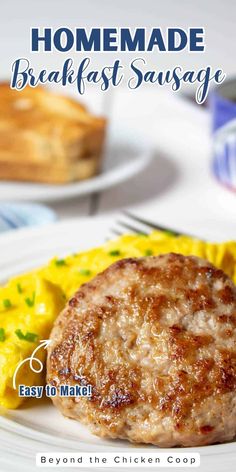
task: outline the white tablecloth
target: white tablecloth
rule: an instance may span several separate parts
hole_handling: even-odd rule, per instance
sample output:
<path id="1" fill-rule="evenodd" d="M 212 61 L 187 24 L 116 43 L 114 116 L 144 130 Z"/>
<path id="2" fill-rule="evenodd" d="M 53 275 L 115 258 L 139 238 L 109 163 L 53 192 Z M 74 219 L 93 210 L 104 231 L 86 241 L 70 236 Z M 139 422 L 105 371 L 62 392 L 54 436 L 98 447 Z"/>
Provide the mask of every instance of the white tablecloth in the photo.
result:
<path id="1" fill-rule="evenodd" d="M 55 203 L 51 205 L 56 211 L 60 219 L 64 219 L 77 216 L 116 212 L 128 207 L 137 214 L 145 216 L 162 224 L 204 237 L 219 239 L 235 238 L 235 195 L 221 187 L 215 180 L 210 170 L 211 156 L 211 136 L 209 111 L 177 95 L 151 87 L 139 92 L 121 90 L 116 92 L 110 99 L 109 120 L 118 119 L 124 126 L 129 127 L 131 134 L 142 133 L 154 143 L 155 153 L 153 161 L 142 173 L 127 182 L 109 190 L 88 197 Z M 87 103 L 91 102 L 92 109 L 101 109 L 101 96 L 96 101 L 94 95 L 88 95 L 86 99 Z M 106 113 L 106 101 L 102 107 Z"/>

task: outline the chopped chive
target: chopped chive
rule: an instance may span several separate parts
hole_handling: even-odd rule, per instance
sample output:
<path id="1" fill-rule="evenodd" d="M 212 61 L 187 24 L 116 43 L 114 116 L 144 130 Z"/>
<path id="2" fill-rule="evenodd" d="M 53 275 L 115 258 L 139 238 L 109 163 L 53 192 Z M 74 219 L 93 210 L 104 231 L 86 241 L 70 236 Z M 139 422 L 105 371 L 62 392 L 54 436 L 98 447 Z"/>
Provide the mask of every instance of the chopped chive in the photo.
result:
<path id="1" fill-rule="evenodd" d="M 5 332 L 4 328 L 0 328 L 0 342 L 4 342 L 6 338 Z"/>
<path id="2" fill-rule="evenodd" d="M 12 303 L 11 303 L 10 299 L 4 299 L 3 302 L 4 309 L 5 307 L 7 309 L 12 307 Z"/>
<path id="3" fill-rule="evenodd" d="M 63 259 L 58 259 L 55 261 L 55 265 L 58 266 L 65 266 L 66 265 L 66 261 Z"/>
<path id="4" fill-rule="evenodd" d="M 88 276 L 91 275 L 91 271 L 88 269 L 80 269 L 79 271 L 80 275 Z"/>
<path id="5" fill-rule="evenodd" d="M 35 302 L 35 291 L 32 296 L 32 298 L 28 297 L 25 299 L 25 303 L 30 307 L 33 307 Z"/>
<path id="6" fill-rule="evenodd" d="M 138 232 L 137 235 L 141 236 L 148 237 L 148 234 L 143 232 Z"/>
<path id="7" fill-rule="evenodd" d="M 25 337 L 21 330 L 19 329 L 18 328 L 15 332 L 15 333 L 19 339 L 25 339 Z"/>
<path id="8" fill-rule="evenodd" d="M 120 250 L 111 250 L 109 253 L 110 256 L 119 256 L 121 254 Z"/>
<path id="9" fill-rule="evenodd" d="M 38 335 L 36 333 L 28 332 L 27 332 L 25 336 L 25 340 L 29 342 L 36 342 L 37 338 L 38 340 Z"/>
<path id="10" fill-rule="evenodd" d="M 17 283 L 17 290 L 20 295 L 23 291 L 22 287 L 20 283 Z"/>
<path id="11" fill-rule="evenodd" d="M 147 249 L 145 252 L 145 256 L 152 256 L 153 255 L 153 251 L 151 249 Z"/>
<path id="12" fill-rule="evenodd" d="M 15 333 L 20 340 L 24 340 L 30 342 L 34 342 L 38 339 L 38 335 L 34 333 L 30 332 L 26 332 L 26 334 L 22 334 L 24 333 L 20 330 L 22 329 L 17 329 L 15 332 Z"/>

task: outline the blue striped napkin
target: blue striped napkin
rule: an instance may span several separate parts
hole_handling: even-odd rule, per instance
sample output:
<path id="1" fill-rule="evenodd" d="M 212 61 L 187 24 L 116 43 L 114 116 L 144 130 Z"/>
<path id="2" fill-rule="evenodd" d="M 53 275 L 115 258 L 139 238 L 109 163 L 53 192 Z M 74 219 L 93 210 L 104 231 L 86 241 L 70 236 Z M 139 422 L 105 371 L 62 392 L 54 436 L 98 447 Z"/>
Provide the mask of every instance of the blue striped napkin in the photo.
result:
<path id="1" fill-rule="evenodd" d="M 56 220 L 56 215 L 54 211 L 47 207 L 39 204 L 9 203 L 0 203 L 0 233 L 24 227 L 29 227 L 33 226 L 46 224 L 52 222 Z"/>

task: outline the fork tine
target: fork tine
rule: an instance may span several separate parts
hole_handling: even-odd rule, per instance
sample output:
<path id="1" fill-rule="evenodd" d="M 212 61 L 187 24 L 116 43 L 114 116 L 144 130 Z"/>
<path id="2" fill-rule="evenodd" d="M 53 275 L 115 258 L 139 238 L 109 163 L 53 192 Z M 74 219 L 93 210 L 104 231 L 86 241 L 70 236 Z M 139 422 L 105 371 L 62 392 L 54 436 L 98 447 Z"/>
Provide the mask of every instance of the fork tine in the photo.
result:
<path id="1" fill-rule="evenodd" d="M 118 223 L 121 227 L 125 227 L 124 228 L 129 230 L 135 233 L 141 233 L 147 235 L 148 235 L 148 232 L 146 231 L 141 230 L 139 226 L 139 229 L 138 227 L 127 223 L 122 221 L 117 221 L 117 225 Z"/>
<path id="2" fill-rule="evenodd" d="M 125 232 L 121 229 L 115 227 L 111 227 L 108 232 L 107 236 L 105 240 L 107 241 L 111 241 L 110 240 L 116 237 L 119 237 L 123 235 L 124 233 Z"/>
<path id="3" fill-rule="evenodd" d="M 171 233 L 172 234 L 175 236 L 180 236 L 182 233 L 176 231 L 172 229 L 165 227 L 164 226 L 155 224 L 150 222 L 145 219 L 138 217 L 130 213 L 129 211 L 125 210 L 122 213 L 133 221 L 140 223 L 149 227 L 150 229 L 154 229 Z"/>
<path id="4" fill-rule="evenodd" d="M 121 231 L 116 230 L 118 229 L 111 228 L 110 231 L 111 234 L 117 236 L 119 236 L 123 235 L 123 232 Z M 110 239 L 109 237 L 108 239 Z"/>

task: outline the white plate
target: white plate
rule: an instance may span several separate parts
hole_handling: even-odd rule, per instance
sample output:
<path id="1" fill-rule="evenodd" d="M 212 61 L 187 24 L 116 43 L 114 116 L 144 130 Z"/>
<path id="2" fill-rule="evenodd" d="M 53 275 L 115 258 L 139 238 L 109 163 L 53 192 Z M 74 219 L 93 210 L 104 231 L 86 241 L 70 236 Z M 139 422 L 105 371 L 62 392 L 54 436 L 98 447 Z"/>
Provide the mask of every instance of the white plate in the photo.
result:
<path id="1" fill-rule="evenodd" d="M 159 449 L 152 446 L 146 446 L 138 447 L 127 442 L 118 440 L 114 441 L 100 439 L 90 434 L 86 428 L 75 421 L 62 417 L 49 400 L 33 400 L 25 403 L 19 410 L 11 411 L 6 411 L 4 416 L 0 417 L 0 468 L 1 472 L 21 470 L 28 471 L 39 470 L 34 467 L 35 461 L 35 453 L 40 452 L 63 452 L 67 451 L 82 452 L 133 452 L 155 451 Z M 104 242 L 113 224 L 113 218 L 109 217 L 89 218 L 84 218 L 56 224 L 45 227 L 26 230 L 19 230 L 0 237 L 0 255 L 1 282 L 5 281 L 8 277 L 43 263 L 54 255 L 63 256 L 68 253 L 86 249 Z M 222 472 L 222 470 L 233 470 L 236 465 L 235 442 L 197 448 L 174 449 L 175 452 L 201 452 L 201 472 Z M 125 468 L 115 470 L 125 471 Z M 80 468 L 81 471 L 89 469 Z"/>
<path id="2" fill-rule="evenodd" d="M 31 183 L 16 182 L 10 181 L 0 183 L 0 201 L 46 201 L 64 200 L 72 197 L 81 196 L 95 192 L 104 190 L 123 182 L 132 177 L 144 169 L 150 161 L 152 155 L 150 143 L 137 133 L 132 132 L 113 123 L 109 130 L 105 155 L 102 168 L 101 173 L 94 177 L 80 182 L 75 182 L 64 185 L 54 185 Z"/>

